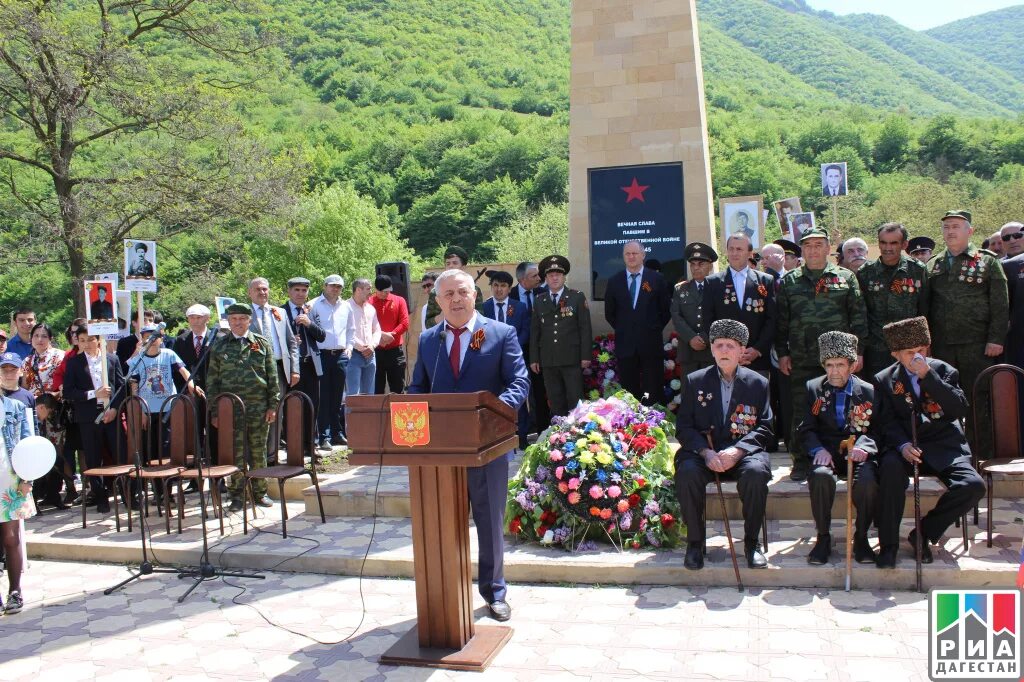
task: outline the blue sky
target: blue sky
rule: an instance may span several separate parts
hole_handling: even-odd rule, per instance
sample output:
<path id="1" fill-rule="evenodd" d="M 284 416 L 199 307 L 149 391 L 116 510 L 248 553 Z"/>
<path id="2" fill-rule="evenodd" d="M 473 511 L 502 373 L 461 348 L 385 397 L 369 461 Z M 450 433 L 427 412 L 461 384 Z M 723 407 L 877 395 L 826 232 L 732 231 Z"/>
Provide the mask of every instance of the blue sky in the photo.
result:
<path id="1" fill-rule="evenodd" d="M 870 13 L 887 15 L 899 22 L 913 29 L 922 30 L 938 26 L 959 19 L 1010 6 L 1021 4 L 1021 0 L 973 0 L 969 3 L 962 0 L 806 0 L 815 9 L 832 11 L 837 14 Z"/>

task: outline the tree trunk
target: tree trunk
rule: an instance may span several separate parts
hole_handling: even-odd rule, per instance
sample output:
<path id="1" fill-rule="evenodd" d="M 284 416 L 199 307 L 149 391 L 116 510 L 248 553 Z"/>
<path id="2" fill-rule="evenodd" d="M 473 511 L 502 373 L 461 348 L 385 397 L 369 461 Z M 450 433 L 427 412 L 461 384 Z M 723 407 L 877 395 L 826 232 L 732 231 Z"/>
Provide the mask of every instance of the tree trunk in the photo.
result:
<path id="1" fill-rule="evenodd" d="M 80 219 L 81 211 L 77 198 L 66 181 L 55 179 L 54 184 L 60 208 L 65 247 L 67 251 L 69 272 L 72 282 L 72 294 L 74 298 L 76 317 L 88 317 L 84 297 L 84 280 L 86 276 L 86 267 L 84 247 L 80 229 Z"/>

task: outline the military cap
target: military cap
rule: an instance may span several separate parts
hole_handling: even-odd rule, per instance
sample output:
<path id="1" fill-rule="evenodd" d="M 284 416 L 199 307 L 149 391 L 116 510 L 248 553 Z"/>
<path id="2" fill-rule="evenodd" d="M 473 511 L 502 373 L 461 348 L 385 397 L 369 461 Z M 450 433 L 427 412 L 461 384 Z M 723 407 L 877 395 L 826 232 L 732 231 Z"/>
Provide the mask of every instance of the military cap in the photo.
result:
<path id="1" fill-rule="evenodd" d="M 17 353 L 11 352 L 4 352 L 0 357 L 0 366 L 12 366 L 21 367 L 23 360 Z"/>
<path id="2" fill-rule="evenodd" d="M 695 260 L 711 262 L 717 262 L 719 257 L 712 247 L 706 244 L 699 242 L 690 242 L 685 249 L 685 259 L 688 261 Z"/>
<path id="3" fill-rule="evenodd" d="M 248 304 L 240 303 L 235 303 L 228 306 L 225 311 L 225 315 L 242 314 L 252 316 L 252 309 Z"/>
<path id="4" fill-rule="evenodd" d="M 829 331 L 822 334 L 818 337 L 819 355 L 820 361 L 823 365 L 828 359 L 845 358 L 856 363 L 858 344 L 858 336 L 839 331 Z"/>
<path id="5" fill-rule="evenodd" d="M 499 270 L 488 270 L 486 273 L 489 279 L 490 284 L 501 283 L 511 286 L 514 280 L 511 274 L 507 272 Z"/>
<path id="6" fill-rule="evenodd" d="M 302 277 L 293 277 L 287 281 L 287 287 L 290 288 L 293 286 L 310 286 L 310 280 L 306 278 Z"/>
<path id="7" fill-rule="evenodd" d="M 746 346 L 749 340 L 749 331 L 746 325 L 741 322 L 730 319 L 722 319 L 714 321 L 710 328 L 709 337 L 712 344 L 716 339 L 725 338 L 735 340 L 741 345 Z"/>
<path id="8" fill-rule="evenodd" d="M 456 246 L 449 246 L 444 254 L 444 259 L 454 256 L 458 257 L 464 266 L 468 263 L 469 259 L 468 253 L 460 247 Z"/>
<path id="9" fill-rule="evenodd" d="M 883 333 L 889 349 L 894 352 L 922 346 L 930 346 L 931 340 L 927 319 L 923 316 L 917 316 L 888 324 L 883 327 Z"/>
<path id="10" fill-rule="evenodd" d="M 387 291 L 392 289 L 392 279 L 387 275 L 382 274 L 376 277 L 374 283 L 374 288 L 378 291 Z"/>
<path id="11" fill-rule="evenodd" d="M 800 240 L 801 245 L 806 240 L 812 238 L 823 238 L 829 241 L 829 234 L 822 228 L 818 227 L 814 227 L 802 233 Z"/>
<path id="12" fill-rule="evenodd" d="M 936 244 L 935 241 L 928 237 L 924 236 L 920 236 L 910 239 L 908 243 L 907 251 L 910 255 L 923 250 L 934 250 Z"/>
<path id="13" fill-rule="evenodd" d="M 343 286 L 344 282 L 343 278 L 339 275 L 335 274 L 331 274 L 326 277 L 324 281 L 324 285 L 336 285 Z"/>
<path id="14" fill-rule="evenodd" d="M 570 263 L 565 257 L 558 255 L 551 255 L 541 260 L 538 265 L 539 273 L 542 278 L 546 276 L 547 272 L 551 271 L 566 274 L 570 271 Z"/>
<path id="15" fill-rule="evenodd" d="M 791 255 L 798 257 L 802 256 L 802 250 L 800 246 L 791 240 L 781 238 L 774 241 L 773 243 L 782 247 L 785 253 Z"/>
<path id="16" fill-rule="evenodd" d="M 972 215 L 969 211 L 963 210 L 952 210 L 946 212 L 943 216 L 941 220 L 945 221 L 944 220 L 952 218 L 960 218 L 971 224 L 972 219 Z"/>
<path id="17" fill-rule="evenodd" d="M 141 250 L 148 253 L 148 245 L 143 242 L 136 242 L 132 248 L 136 251 Z"/>

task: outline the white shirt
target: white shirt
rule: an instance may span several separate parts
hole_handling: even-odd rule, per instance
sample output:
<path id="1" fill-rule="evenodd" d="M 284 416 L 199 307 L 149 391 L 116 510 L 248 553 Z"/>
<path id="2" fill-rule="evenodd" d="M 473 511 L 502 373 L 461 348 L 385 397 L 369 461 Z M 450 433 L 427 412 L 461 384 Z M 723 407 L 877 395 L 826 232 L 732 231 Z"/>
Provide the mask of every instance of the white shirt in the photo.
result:
<path id="1" fill-rule="evenodd" d="M 460 334 L 460 351 L 459 366 L 461 370 L 469 344 L 470 339 L 475 331 L 478 316 L 475 310 L 465 326 L 466 330 Z M 445 332 L 446 355 L 450 356 L 455 337 L 454 333 L 449 333 L 449 324 L 445 322 Z"/>
<path id="2" fill-rule="evenodd" d="M 368 301 L 361 306 L 352 299 L 348 300 L 350 311 L 352 333 L 349 338 L 348 348 L 358 349 L 363 348 L 375 348 L 379 345 L 381 336 L 381 329 L 374 306 Z"/>
<path id="3" fill-rule="evenodd" d="M 495 310 L 495 320 L 507 323 L 508 321 L 508 311 L 509 297 L 505 297 L 507 298 L 499 302 L 497 299 L 493 299 Z"/>
<path id="4" fill-rule="evenodd" d="M 737 296 L 737 302 L 741 309 L 744 303 L 745 286 L 747 279 L 747 275 L 749 271 L 749 267 L 745 267 L 741 270 L 737 272 L 730 266 L 729 270 Z"/>
<path id="5" fill-rule="evenodd" d="M 95 389 L 99 389 L 102 387 L 102 363 L 105 359 L 105 354 L 101 351 L 95 358 L 87 353 L 84 353 L 87 363 L 87 367 Z M 87 391 L 87 399 L 95 399 L 95 390 Z"/>
<path id="6" fill-rule="evenodd" d="M 530 307 L 528 309 L 532 311 L 532 306 L 535 300 L 534 295 L 534 290 L 525 289 L 521 284 L 517 284 L 517 289 L 519 293 L 519 300 Z"/>
<path id="7" fill-rule="evenodd" d="M 348 346 L 353 331 L 351 309 L 340 296 L 333 305 L 325 297 L 320 296 L 311 304 L 311 312 L 315 315 L 319 325 L 325 330 L 326 336 L 318 345 L 321 350 L 345 350 Z"/>
<path id="8" fill-rule="evenodd" d="M 630 282 L 632 277 L 636 275 L 636 289 L 632 299 L 632 306 L 635 310 L 637 303 L 639 294 L 642 283 L 642 277 L 644 269 L 642 265 L 640 269 L 637 273 L 632 273 L 626 269 L 626 275 L 627 293 L 629 290 Z"/>
<path id="9" fill-rule="evenodd" d="M 553 290 L 549 290 L 549 294 L 554 304 L 557 306 L 559 301 L 557 300 L 564 294 L 564 287 L 556 292 Z"/>
<path id="10" fill-rule="evenodd" d="M 258 327 L 261 329 L 262 335 L 271 340 L 275 360 L 282 359 L 281 346 L 274 329 L 274 319 L 270 304 L 263 306 L 253 304 L 254 312 L 257 318 Z"/>

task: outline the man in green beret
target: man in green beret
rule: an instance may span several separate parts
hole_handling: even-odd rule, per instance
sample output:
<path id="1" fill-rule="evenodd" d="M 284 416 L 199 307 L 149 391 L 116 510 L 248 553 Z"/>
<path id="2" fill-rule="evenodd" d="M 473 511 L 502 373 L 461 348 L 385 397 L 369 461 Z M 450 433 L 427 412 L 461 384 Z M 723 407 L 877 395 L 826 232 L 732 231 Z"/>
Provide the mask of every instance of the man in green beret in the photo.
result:
<path id="1" fill-rule="evenodd" d="M 942 237 L 946 246 L 935 254 L 927 264 L 929 283 L 926 314 L 932 337 L 931 355 L 957 368 L 961 384 L 969 401 L 973 401 L 973 389 L 977 376 L 1002 355 L 1009 322 L 1009 305 L 1006 275 L 998 259 L 989 253 L 977 249 L 970 241 L 973 231 L 970 213 L 964 210 L 948 211 L 942 218 Z M 993 449 L 988 426 L 977 429 L 977 441 L 972 440 L 976 427 L 971 409 L 967 412 L 968 441 L 979 445 L 977 455 L 984 460 Z M 987 424 L 989 412 L 989 396 L 983 393 L 978 411 L 981 424 Z"/>
<path id="2" fill-rule="evenodd" d="M 852 371 L 857 372 L 863 364 L 863 341 L 867 335 L 866 310 L 856 276 L 853 272 L 829 262 L 829 236 L 822 228 L 814 228 L 803 233 L 800 240 L 804 263 L 800 268 L 786 273 L 782 279 L 777 298 L 777 323 L 775 341 L 780 371 L 790 379 L 792 412 L 789 449 L 793 464 L 791 479 L 800 482 L 807 478 L 809 460 L 797 428 L 805 409 L 806 392 L 803 387 L 821 373 L 817 339 L 823 330 L 849 332 L 859 338 L 857 358 Z"/>
<path id="3" fill-rule="evenodd" d="M 216 406 L 216 397 L 223 392 L 237 394 L 245 406 L 245 424 L 236 422 L 234 432 L 235 463 L 242 469 L 246 449 L 250 455 L 250 469 L 267 467 L 267 441 L 270 424 L 275 421 L 280 394 L 277 377 L 277 369 L 270 340 L 249 330 L 252 312 L 248 304 L 236 303 L 226 308 L 229 332 L 217 338 L 210 350 L 207 380 L 207 390 L 212 406 Z M 230 511 L 242 511 L 244 500 L 244 479 L 239 473 L 231 477 L 228 487 L 231 498 Z M 252 481 L 253 492 L 257 505 L 270 508 L 274 504 L 266 494 L 266 482 L 260 478 Z M 218 419 L 214 417 L 211 424 L 218 427 Z"/>

